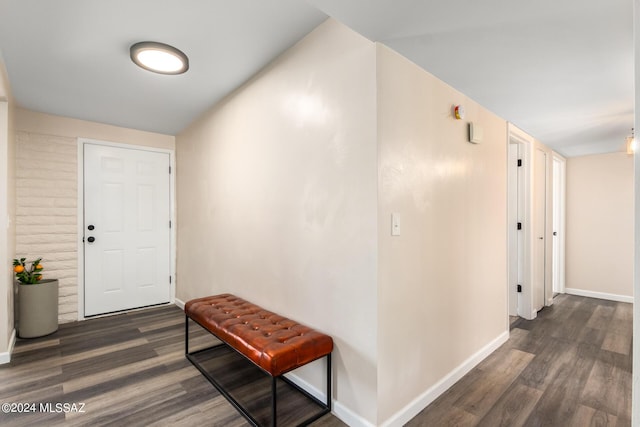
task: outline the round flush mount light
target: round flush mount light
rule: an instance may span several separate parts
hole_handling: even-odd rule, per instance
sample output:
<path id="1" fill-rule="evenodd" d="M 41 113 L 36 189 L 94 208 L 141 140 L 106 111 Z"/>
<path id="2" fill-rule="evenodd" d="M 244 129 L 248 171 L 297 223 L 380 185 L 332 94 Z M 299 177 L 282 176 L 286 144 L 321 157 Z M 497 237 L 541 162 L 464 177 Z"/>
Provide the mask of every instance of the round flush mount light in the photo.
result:
<path id="1" fill-rule="evenodd" d="M 185 72 L 189 69 L 189 63 L 188 58 L 183 52 L 176 48 L 166 44 L 155 42 L 146 41 L 133 44 L 130 48 L 130 57 L 135 64 L 146 70 L 162 74 L 181 74 Z"/>

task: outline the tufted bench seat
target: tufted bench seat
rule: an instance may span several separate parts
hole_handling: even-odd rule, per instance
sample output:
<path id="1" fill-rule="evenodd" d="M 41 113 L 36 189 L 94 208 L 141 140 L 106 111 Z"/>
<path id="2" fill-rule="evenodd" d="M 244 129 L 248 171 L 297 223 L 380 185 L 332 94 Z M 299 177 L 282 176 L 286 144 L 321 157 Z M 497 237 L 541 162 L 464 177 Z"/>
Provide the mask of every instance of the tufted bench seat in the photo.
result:
<path id="1" fill-rule="evenodd" d="M 256 305 L 230 294 L 224 294 L 191 300 L 185 304 L 186 315 L 243 355 L 272 376 L 278 376 L 331 353 L 333 346 L 332 338 L 296 322 L 266 310 Z"/>
<path id="2" fill-rule="evenodd" d="M 314 400 L 326 410 L 316 418 L 330 411 L 330 358 L 333 347 L 333 341 L 331 337 L 230 294 L 222 294 L 190 300 L 185 305 L 186 324 L 185 349 L 187 357 L 231 402 L 248 420 L 257 425 L 256 421 L 230 396 L 217 383 L 190 355 L 188 347 L 188 320 L 194 321 L 227 345 L 231 347 L 272 377 L 272 425 L 276 425 L 276 409 L 275 380 L 284 374 L 322 357 L 327 357 L 327 404 Z"/>

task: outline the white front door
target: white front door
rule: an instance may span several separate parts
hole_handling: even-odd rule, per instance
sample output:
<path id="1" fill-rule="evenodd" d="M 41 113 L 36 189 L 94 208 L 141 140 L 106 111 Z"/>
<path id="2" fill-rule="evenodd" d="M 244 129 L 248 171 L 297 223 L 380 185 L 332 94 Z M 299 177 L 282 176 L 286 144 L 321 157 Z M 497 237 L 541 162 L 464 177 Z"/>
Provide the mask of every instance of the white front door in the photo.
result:
<path id="1" fill-rule="evenodd" d="M 85 316 L 89 316 L 170 302 L 170 159 L 168 153 L 157 152 L 84 143 L 84 282 Z"/>

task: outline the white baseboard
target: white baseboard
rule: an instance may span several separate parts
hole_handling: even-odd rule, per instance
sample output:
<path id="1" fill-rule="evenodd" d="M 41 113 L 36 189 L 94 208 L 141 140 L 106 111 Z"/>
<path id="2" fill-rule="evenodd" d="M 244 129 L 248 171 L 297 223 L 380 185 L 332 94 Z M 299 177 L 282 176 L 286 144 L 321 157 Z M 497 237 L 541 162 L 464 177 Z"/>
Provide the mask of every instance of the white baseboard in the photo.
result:
<path id="1" fill-rule="evenodd" d="M 466 360 L 437 383 L 427 390 L 398 412 L 383 423 L 382 426 L 387 427 L 403 426 L 465 375 L 483 360 L 497 349 L 509 339 L 509 331 L 505 331 L 484 347 Z"/>
<path id="2" fill-rule="evenodd" d="M 375 426 L 346 407 L 339 402 L 332 400 L 332 413 L 343 422 L 352 427 L 373 427 Z M 292 373 L 284 375 L 295 384 L 303 389 L 317 399 L 323 402 L 326 402 L 326 392 L 319 389 L 300 377 Z"/>
<path id="3" fill-rule="evenodd" d="M 315 398 L 323 402 L 326 402 L 326 392 L 322 391 L 297 375 L 293 373 L 288 373 L 284 376 L 298 386 L 310 394 Z"/>
<path id="4" fill-rule="evenodd" d="M 12 354 L 16 339 L 16 330 L 14 329 L 13 328 L 12 333 L 10 339 L 9 338 L 8 348 L 6 352 L 0 353 L 0 364 L 5 364 L 10 363 Z"/>
<path id="5" fill-rule="evenodd" d="M 354 427 L 374 427 L 374 425 L 359 415 L 355 413 L 339 402 L 332 400 L 332 414 L 349 426 Z M 285 374 L 285 377 L 320 401 L 326 402 L 326 392 L 319 389 L 300 377 L 292 373 Z"/>
<path id="6" fill-rule="evenodd" d="M 185 302 L 177 298 L 174 298 L 174 304 L 180 308 L 180 309 L 184 310 L 185 304 Z"/>
<path id="7" fill-rule="evenodd" d="M 572 288 L 565 288 L 565 293 L 573 295 L 595 298 L 628 303 L 633 303 L 635 299 L 631 296 L 628 296 L 590 291 Z"/>
<path id="8" fill-rule="evenodd" d="M 332 413 L 334 415 L 347 425 L 351 427 L 375 427 L 375 425 L 365 419 L 361 416 L 355 413 L 345 406 L 338 402 L 334 402 Z"/>

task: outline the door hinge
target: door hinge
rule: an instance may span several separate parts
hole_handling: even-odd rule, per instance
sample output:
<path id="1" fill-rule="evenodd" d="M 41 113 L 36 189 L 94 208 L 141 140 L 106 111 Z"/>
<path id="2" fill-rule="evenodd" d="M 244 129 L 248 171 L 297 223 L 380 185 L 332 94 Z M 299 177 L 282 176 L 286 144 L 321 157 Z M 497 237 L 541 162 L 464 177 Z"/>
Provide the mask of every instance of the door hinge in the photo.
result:
<path id="1" fill-rule="evenodd" d="M 520 167 L 522 166 L 522 159 L 518 159 L 517 162 L 517 166 Z"/>
<path id="2" fill-rule="evenodd" d="M 522 285 L 518 284 L 517 287 L 517 292 L 520 293 L 522 292 Z"/>
<path id="3" fill-rule="evenodd" d="M 170 219 L 169 224 L 169 228 L 172 228 L 172 223 Z"/>
<path id="4" fill-rule="evenodd" d="M 171 166 L 169 166 L 169 174 L 171 174 L 172 168 L 171 170 Z"/>
<path id="5" fill-rule="evenodd" d="M 522 224 L 523 223 L 519 222 L 517 224 L 517 230 L 521 230 L 522 228 Z"/>
<path id="6" fill-rule="evenodd" d="M 169 280 L 170 285 L 172 282 L 172 278 L 170 275 Z"/>

